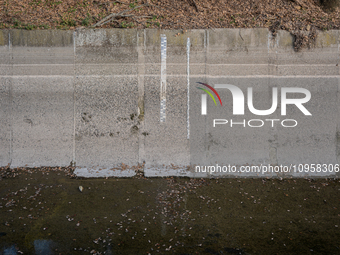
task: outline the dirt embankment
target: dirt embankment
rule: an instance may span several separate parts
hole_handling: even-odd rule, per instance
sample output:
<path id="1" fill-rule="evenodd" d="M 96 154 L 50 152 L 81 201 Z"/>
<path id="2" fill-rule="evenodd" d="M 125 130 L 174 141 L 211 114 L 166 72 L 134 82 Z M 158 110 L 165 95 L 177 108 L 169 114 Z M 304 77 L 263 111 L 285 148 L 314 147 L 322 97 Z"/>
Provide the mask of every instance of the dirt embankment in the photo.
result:
<path id="1" fill-rule="evenodd" d="M 12 0 L 0 0 L 0 28 L 46 29 L 50 28 L 65 29 L 73 29 L 79 27 L 91 27 L 112 13 L 111 18 L 97 25 L 97 27 L 106 27 L 125 28 L 129 27 L 140 28 L 186 29 L 207 28 L 243 28 L 266 27 L 273 29 L 296 30 L 309 30 L 314 27 L 318 29 L 339 29 L 340 23 L 339 9 L 325 10 L 318 0 L 227 0 L 184 0 L 180 1 L 164 0 L 123 0 L 117 1 L 97 0 Z M 326 6 L 328 1 L 322 1 Z"/>
<path id="2" fill-rule="evenodd" d="M 134 28 L 191 29 L 224 28 L 249 28 L 268 27 L 275 37 L 277 30 L 287 30 L 295 36 L 296 41 L 294 46 L 296 50 L 311 46 L 317 35 L 316 30 L 340 29 L 340 8 L 334 7 L 339 4 L 339 0 L 236 0 L 184 0 L 180 1 L 166 0 L 122 0 L 118 1 L 96 0 L 0 0 L 0 29 L 16 28 L 21 29 L 71 29 L 92 27 L 119 28 Z"/>

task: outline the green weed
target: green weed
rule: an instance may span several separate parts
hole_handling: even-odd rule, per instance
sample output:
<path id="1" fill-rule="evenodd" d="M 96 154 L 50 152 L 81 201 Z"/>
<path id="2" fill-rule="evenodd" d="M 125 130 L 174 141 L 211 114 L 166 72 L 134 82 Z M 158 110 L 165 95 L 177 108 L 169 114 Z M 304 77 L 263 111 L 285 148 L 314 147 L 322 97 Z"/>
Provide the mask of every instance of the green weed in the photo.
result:
<path id="1" fill-rule="evenodd" d="M 27 24 L 22 27 L 27 30 L 32 30 L 37 28 L 37 26 L 32 24 Z"/>
<path id="2" fill-rule="evenodd" d="M 137 5 L 137 1 L 134 2 L 129 4 L 129 7 L 132 8 L 136 7 Z"/>
<path id="3" fill-rule="evenodd" d="M 92 20 L 92 19 L 88 13 L 88 16 L 84 19 L 83 19 L 81 23 L 83 27 L 84 26 L 89 26 L 91 24 Z"/>
<path id="4" fill-rule="evenodd" d="M 41 24 L 43 25 L 39 25 L 40 28 L 49 29 L 50 28 L 49 25 L 45 24 Z"/>
<path id="5" fill-rule="evenodd" d="M 62 19 L 62 22 L 61 20 L 60 25 L 65 26 L 73 27 L 76 26 L 76 21 L 71 19 Z"/>
<path id="6" fill-rule="evenodd" d="M 124 21 L 120 24 L 121 28 L 131 28 L 135 26 L 135 24 L 133 22 L 127 23 Z"/>
<path id="7" fill-rule="evenodd" d="M 31 5 L 35 5 L 37 6 L 43 1 L 39 0 L 41 1 L 34 0 L 30 3 L 28 4 Z"/>
<path id="8" fill-rule="evenodd" d="M 21 22 L 19 20 L 15 19 L 14 20 L 13 22 L 14 28 L 20 28 L 21 26 Z"/>

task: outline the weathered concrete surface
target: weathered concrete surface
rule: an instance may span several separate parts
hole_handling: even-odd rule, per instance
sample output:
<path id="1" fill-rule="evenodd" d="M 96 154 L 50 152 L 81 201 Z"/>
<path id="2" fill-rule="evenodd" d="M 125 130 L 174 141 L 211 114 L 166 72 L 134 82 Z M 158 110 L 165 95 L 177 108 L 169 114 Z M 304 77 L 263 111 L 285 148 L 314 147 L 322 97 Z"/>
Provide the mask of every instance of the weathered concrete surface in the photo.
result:
<path id="1" fill-rule="evenodd" d="M 12 142 L 13 151 L 12 162 L 12 167 L 27 166 L 31 167 L 40 166 L 61 166 L 69 165 L 72 160 L 73 122 L 73 79 L 69 77 L 51 77 L 17 77 L 13 78 L 12 89 L 13 93 L 12 110 L 13 135 Z"/>
<path id="2" fill-rule="evenodd" d="M 65 31 L 51 30 L 47 31 L 1 30 L 0 36 L 0 165 L 23 166 L 65 166 L 71 164 L 87 169 L 106 171 L 122 163 L 131 166 L 145 163 L 145 176 L 161 176 L 174 175 L 198 177 L 225 176 L 272 176 L 276 177 L 303 176 L 307 173 L 231 173 L 212 174 L 195 172 L 195 165 L 229 164 L 234 165 L 286 165 L 307 163 L 340 164 L 340 125 L 338 114 L 340 109 L 339 90 L 340 85 L 339 64 L 339 31 L 318 32 L 317 40 L 310 48 L 295 52 L 293 48 L 294 39 L 287 31 L 279 31 L 275 38 L 267 29 L 231 29 L 193 30 L 185 33 L 175 30 L 91 29 L 89 30 Z M 305 116 L 294 106 L 287 106 L 287 116 L 281 116 L 280 99 L 276 111 L 268 116 L 256 116 L 248 110 L 246 91 L 251 86 L 254 92 L 254 108 L 268 110 L 272 102 L 272 89 L 285 87 L 304 88 L 311 92 L 311 100 L 305 105 L 313 116 Z M 229 90 L 217 89 L 223 101 L 223 107 L 216 105 L 208 95 L 208 115 L 201 115 L 201 96 L 206 93 L 196 88 L 202 86 L 196 82 L 205 82 L 213 87 L 217 84 L 232 84 L 238 86 L 245 95 L 245 116 L 232 116 L 233 101 Z M 298 127 L 284 128 L 280 125 L 257 128 L 231 128 L 226 125 L 212 126 L 212 120 L 218 118 L 239 120 L 262 119 L 297 119 Z M 166 38 L 166 55 L 161 58 L 161 37 Z M 316 176 L 335 176 L 334 172 L 306 174 Z M 162 115 L 166 122 L 160 121 Z"/>
<path id="3" fill-rule="evenodd" d="M 80 31 L 75 38 L 76 54 L 75 66 L 76 70 L 75 93 L 75 161 L 76 165 L 87 167 L 94 166 L 109 168 L 121 163 L 132 165 L 138 165 L 138 146 L 140 122 L 138 118 L 138 92 L 137 69 L 138 56 L 136 47 L 137 39 L 136 30 L 91 30 L 87 31 Z"/>
<path id="4" fill-rule="evenodd" d="M 139 126 L 137 114 L 138 86 L 136 78 L 130 77 L 83 77 L 76 77 L 75 102 L 75 161 L 77 166 L 98 166 L 110 168 L 117 164 L 123 163 L 131 166 L 138 164 L 138 146 Z"/>
<path id="5" fill-rule="evenodd" d="M 287 107 L 287 114 L 289 118 L 297 120 L 298 126 L 291 128 L 283 127 L 280 123 L 283 119 L 288 119 L 287 116 L 281 116 L 279 111 L 267 116 L 256 116 L 247 110 L 245 116 L 232 116 L 231 112 L 232 106 L 232 97 L 227 91 L 218 91 L 227 106 L 216 110 L 213 101 L 208 104 L 208 109 L 215 111 L 205 116 L 200 115 L 200 107 L 193 106 L 191 134 L 199 139 L 191 140 L 191 164 L 204 165 L 244 165 L 248 164 L 253 165 L 270 164 L 274 165 L 307 164 L 322 164 L 326 162 L 330 164 L 337 164 L 336 149 L 337 143 L 334 137 L 336 133 L 338 115 L 337 110 L 337 102 L 338 78 L 300 78 L 296 77 L 250 78 L 238 78 L 209 79 L 209 84 L 233 84 L 242 89 L 245 95 L 247 87 L 252 87 L 254 91 L 254 108 L 259 109 L 269 109 L 271 105 L 271 98 L 272 88 L 276 86 L 279 90 L 283 87 L 299 87 L 308 89 L 313 96 L 311 100 L 305 105 L 313 116 L 303 116 L 300 110 L 295 107 Z M 253 119 L 259 119 L 265 122 L 262 128 L 251 127 L 246 123 Z M 213 127 L 213 119 L 227 119 L 230 123 Z M 270 121 L 266 123 L 265 119 L 277 119 L 273 128 Z M 230 124 L 231 120 L 244 124 L 235 124 L 232 128 Z M 199 102 L 201 94 L 199 90 L 195 99 Z M 287 173 L 288 176 L 301 175 L 298 173 Z M 257 120 L 251 125 L 260 125 Z M 236 176 L 246 176 L 237 172 Z M 330 175 L 324 172 L 317 175 Z"/>
<path id="6" fill-rule="evenodd" d="M 0 165 L 4 166 L 5 165 L 10 164 L 11 160 L 11 91 L 10 86 L 11 88 L 10 80 L 6 78 L 1 77 L 0 80 L 0 120 L 1 118 L 0 125 L 0 152 L 1 150 L 0 157 Z"/>
<path id="7" fill-rule="evenodd" d="M 52 166 L 69 165 L 72 160 L 73 138 L 73 99 L 74 49 L 72 39 L 72 32 L 52 31 L 37 31 L 11 30 L 8 43 L 11 50 L 11 66 L 12 70 L 11 81 L 11 119 L 12 125 L 11 130 L 12 134 L 11 143 L 11 166 L 15 167 L 24 166 Z"/>
<path id="8" fill-rule="evenodd" d="M 11 76 L 12 72 L 11 57 L 11 49 L 8 43 L 10 39 L 8 31 L 4 30 L 0 32 L 0 131 L 0 165 L 2 166 L 7 165 L 11 163 L 11 118 Z"/>
<path id="9" fill-rule="evenodd" d="M 95 168 L 88 167 L 84 168 L 76 168 L 76 170 L 74 172 L 75 175 L 79 177 L 91 178 L 116 177 L 132 177 L 136 175 L 135 171 L 131 169 L 123 170 L 115 170 L 103 168 Z"/>

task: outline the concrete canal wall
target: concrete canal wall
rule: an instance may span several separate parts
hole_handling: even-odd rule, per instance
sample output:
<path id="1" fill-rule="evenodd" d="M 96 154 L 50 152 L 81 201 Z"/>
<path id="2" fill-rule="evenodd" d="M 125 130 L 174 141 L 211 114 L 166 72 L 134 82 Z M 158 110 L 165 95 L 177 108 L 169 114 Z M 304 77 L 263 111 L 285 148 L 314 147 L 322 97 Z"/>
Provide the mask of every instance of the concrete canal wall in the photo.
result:
<path id="1" fill-rule="evenodd" d="M 165 30 L 105 29 L 68 31 L 52 30 L 27 31 L 23 30 L 0 30 L 0 166 L 22 167 L 77 165 L 82 171 L 103 172 L 108 175 L 113 167 L 121 167 L 122 163 L 131 167 L 145 162 L 145 176 L 180 175 L 184 176 L 209 177 L 216 173 L 195 172 L 195 165 L 224 165 L 239 166 L 248 164 L 257 166 L 282 165 L 291 167 L 288 173 L 220 173 L 219 176 L 338 176 L 335 171 L 306 172 L 292 171 L 301 164 L 325 164 L 335 167 L 340 161 L 339 84 L 339 31 L 318 32 L 316 41 L 309 49 L 293 50 L 294 37 L 286 31 L 279 31 L 274 38 L 267 29 L 224 29 L 180 31 Z M 198 82 L 214 86 L 218 84 L 232 84 L 241 90 L 246 98 L 244 115 L 233 115 L 233 100 L 229 90 L 215 88 L 221 97 L 221 106 L 214 92 L 209 90 L 216 99 L 218 104 L 208 95 L 207 115 L 202 115 L 202 95 L 207 93 L 197 87 L 209 89 Z M 312 98 L 302 105 L 312 116 L 307 116 L 296 104 L 287 105 L 286 115 L 282 115 L 282 88 L 302 88 L 310 92 Z M 278 92 L 278 103 L 275 111 L 267 116 L 254 115 L 247 107 L 248 87 L 253 88 L 254 109 L 269 109 L 272 104 L 274 87 Z M 281 122 L 287 119 L 297 121 L 296 127 L 284 127 L 296 122 Z M 293 98 L 302 98 L 307 95 L 290 93 Z M 221 119 L 223 124 L 212 126 L 215 119 Z M 134 172 L 125 171 L 125 175 L 130 177 Z M 117 176 L 124 171 L 116 170 Z"/>

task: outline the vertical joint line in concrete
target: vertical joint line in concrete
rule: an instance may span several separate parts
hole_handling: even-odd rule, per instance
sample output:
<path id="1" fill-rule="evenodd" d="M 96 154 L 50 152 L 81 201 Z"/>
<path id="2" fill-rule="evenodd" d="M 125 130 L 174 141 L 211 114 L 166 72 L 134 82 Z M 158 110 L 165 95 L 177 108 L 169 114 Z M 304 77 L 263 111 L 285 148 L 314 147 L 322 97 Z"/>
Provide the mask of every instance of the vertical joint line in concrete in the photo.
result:
<path id="1" fill-rule="evenodd" d="M 190 39 L 188 36 L 187 41 L 187 139 L 190 139 L 190 104 L 189 106 L 190 100 Z"/>
<path id="2" fill-rule="evenodd" d="M 267 46 L 267 52 L 269 55 L 270 48 L 271 34 L 271 33 L 272 32 L 268 31 Z"/>
<path id="3" fill-rule="evenodd" d="M 144 29 L 144 39 L 143 37 L 144 41 L 143 39 L 144 43 L 144 50 L 146 47 L 146 29 Z"/>
<path id="4" fill-rule="evenodd" d="M 268 60 L 267 74 L 271 74 L 270 67 L 270 47 L 271 33 L 272 32 L 268 31 L 267 46 L 267 62 Z"/>
<path id="5" fill-rule="evenodd" d="M 205 62 L 204 60 L 205 64 L 205 70 L 204 72 L 205 76 L 205 80 L 207 76 L 207 64 L 208 66 L 207 62 L 208 46 L 209 42 L 208 41 L 209 34 L 208 30 L 205 30 L 204 37 L 204 44 Z"/>
<path id="6" fill-rule="evenodd" d="M 165 122 L 166 114 L 166 58 L 167 40 L 166 35 L 162 34 L 161 37 L 161 77 L 160 96 L 160 121 L 161 123 Z"/>
<path id="7" fill-rule="evenodd" d="M 10 140 L 9 157 L 9 163 L 11 167 L 13 155 L 13 103 L 12 86 L 12 82 L 10 82 L 9 86 L 10 86 L 9 90 L 10 108 L 10 124 L 9 122 L 10 128 Z"/>
<path id="8" fill-rule="evenodd" d="M 207 43 L 206 47 L 209 47 L 209 30 L 206 30 L 206 45 Z"/>
<path id="9" fill-rule="evenodd" d="M 279 41 L 278 36 L 274 37 L 270 31 L 268 31 L 267 44 L 268 65 L 268 70 L 267 74 L 271 76 L 276 74 L 277 70 L 277 50 Z"/>
<path id="10" fill-rule="evenodd" d="M 338 73 L 340 76 L 340 62 L 339 64 L 340 60 L 340 33 L 338 30 L 338 41 L 337 39 L 338 46 L 337 59 Z"/>
<path id="11" fill-rule="evenodd" d="M 10 79 L 9 88 L 10 106 L 10 124 L 9 122 L 10 128 L 10 139 L 9 158 L 9 166 L 13 165 L 12 164 L 13 158 L 13 103 L 12 78 Z M 9 31 L 8 36 L 8 47 L 10 54 L 10 58 L 9 62 L 11 65 L 10 71 L 11 70 L 10 74 L 12 77 L 13 73 L 13 56 L 12 47 L 11 34 Z"/>
<path id="12" fill-rule="evenodd" d="M 76 88 L 75 89 L 76 79 L 76 40 L 76 31 L 73 32 L 73 37 L 74 55 L 74 66 L 73 85 L 73 134 L 72 157 L 72 161 L 71 165 L 75 167 L 76 161 L 75 148 L 76 144 L 75 143 L 76 119 L 76 105 L 75 100 L 76 100 L 75 96 L 75 92 Z"/>
<path id="13" fill-rule="evenodd" d="M 144 126 L 145 128 L 144 119 L 145 109 L 144 105 L 145 105 L 144 101 L 145 93 L 144 83 L 145 67 L 145 60 L 143 48 L 145 51 L 145 36 L 146 34 L 144 29 L 144 34 L 143 34 L 138 31 L 137 32 L 137 42 L 138 64 L 138 69 L 137 67 L 138 73 L 138 116 L 140 123 L 138 143 L 138 161 L 141 165 L 142 164 L 144 163 L 145 155 L 145 136 L 142 135 L 142 132 L 144 132 Z M 140 41 L 140 36 L 143 36 L 143 42 Z"/>
<path id="14" fill-rule="evenodd" d="M 207 42 L 206 43 L 207 39 L 207 33 L 206 35 L 207 31 L 205 31 L 204 34 L 204 48 L 206 48 L 206 44 Z"/>
<path id="15" fill-rule="evenodd" d="M 206 43 L 205 52 L 205 81 L 208 82 L 207 77 L 208 73 L 209 75 L 208 63 L 209 45 L 209 29 L 205 30 Z M 204 118 L 205 124 L 204 123 L 205 134 L 203 139 L 206 141 L 207 138 L 207 133 L 208 133 L 207 129 L 208 129 L 207 119 L 206 117 Z M 204 153 L 204 161 L 206 161 L 209 157 L 207 154 L 209 150 L 208 149 L 208 143 L 206 142 L 204 144 L 204 151 L 205 149 L 206 153 Z M 202 97 L 202 102 L 204 102 L 203 98 Z M 204 93 L 203 96 L 204 94 L 206 98 L 206 96 Z"/>
<path id="16" fill-rule="evenodd" d="M 9 31 L 8 36 L 8 46 L 10 50 L 12 47 L 11 43 L 12 45 L 11 38 L 11 34 Z"/>

